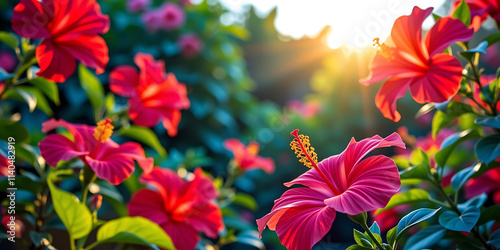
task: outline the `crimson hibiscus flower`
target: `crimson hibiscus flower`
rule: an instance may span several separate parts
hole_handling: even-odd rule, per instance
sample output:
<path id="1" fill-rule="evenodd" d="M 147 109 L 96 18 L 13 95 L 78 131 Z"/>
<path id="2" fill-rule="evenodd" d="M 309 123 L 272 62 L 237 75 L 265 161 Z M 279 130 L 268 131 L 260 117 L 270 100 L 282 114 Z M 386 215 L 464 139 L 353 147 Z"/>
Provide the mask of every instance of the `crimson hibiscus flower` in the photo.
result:
<path id="1" fill-rule="evenodd" d="M 312 169 L 290 182 L 284 184 L 288 187 L 297 184 L 305 186 L 291 189 L 285 192 L 280 198 L 276 200 L 270 213 L 257 221 L 259 232 L 262 233 L 266 226 L 276 231 L 282 244 L 291 250 L 311 249 L 313 245 L 323 238 L 330 229 L 336 215 L 336 211 L 352 215 L 385 207 L 389 200 L 399 189 L 401 184 L 398 169 L 394 162 L 388 157 L 381 155 L 373 156 L 363 159 L 367 155 L 373 150 L 377 148 L 392 146 L 405 147 L 399 135 L 395 133 L 385 138 L 376 136 L 357 142 L 353 138 L 345 150 L 341 154 L 329 157 L 317 164 L 317 157 L 310 145 L 308 138 L 302 135 L 298 135 L 298 129 L 291 133 L 297 138 L 291 144 L 301 162 Z"/>
<path id="2" fill-rule="evenodd" d="M 120 145 L 109 139 L 112 132 L 111 120 L 107 119 L 99 122 L 97 127 L 77 124 L 72 124 L 62 120 L 51 119 L 42 124 L 42 132 L 46 133 L 60 127 L 67 129 L 74 138 L 70 139 L 57 133 L 47 135 L 39 144 L 41 154 L 48 164 L 54 167 L 61 161 L 66 161 L 75 158 L 79 158 L 95 172 L 99 178 L 108 180 L 111 184 L 116 185 L 120 183 L 131 175 L 135 168 L 134 159 L 145 172 L 150 172 L 153 167 L 153 158 L 146 158 L 143 148 L 137 143 L 129 142 Z"/>
<path id="3" fill-rule="evenodd" d="M 194 171 L 194 178 L 190 181 L 186 181 L 181 178 L 173 171 L 169 169 L 154 168 L 152 172 L 148 174 L 143 174 L 139 180 L 143 183 L 152 186 L 155 190 L 147 189 L 143 189 L 134 194 L 128 205 L 128 209 L 131 216 L 141 216 L 155 222 L 160 225 L 171 238 L 177 250 L 194 250 L 199 239 L 198 232 L 202 232 L 207 236 L 211 238 L 216 238 L 218 234 L 224 227 L 222 220 L 222 213 L 220 209 L 214 201 L 218 194 L 211 180 L 203 175 L 203 171 L 199 168 Z"/>
<path id="4" fill-rule="evenodd" d="M 467 41 L 473 36 L 473 30 L 466 27 L 460 20 L 447 17 L 442 18 L 429 30 L 424 39 L 421 37 L 423 21 L 431 14 L 432 8 L 423 10 L 415 6 L 410 16 L 401 16 L 396 20 L 392 29 L 390 39 L 381 45 L 371 65 L 371 71 L 368 77 L 359 81 L 363 84 L 369 85 L 388 78 L 379 91 L 375 101 L 377 106 L 384 116 L 396 122 L 402 117 L 396 109 L 396 101 L 404 96 L 409 87 L 413 98 L 417 103 L 434 102 L 443 102 L 447 100 L 458 92 L 462 78 L 462 64 L 453 56 L 442 52 L 451 44 L 458 41 Z"/>
<path id="5" fill-rule="evenodd" d="M 38 75 L 57 82 L 63 82 L 72 75 L 76 67 L 76 59 L 88 67 L 95 68 L 97 74 L 103 73 L 105 67 L 109 60 L 108 48 L 103 38 L 98 35 L 106 33 L 109 29 L 109 17 L 101 13 L 100 7 L 95 0 L 66 0 L 62 1 L 48 0 L 41 1 L 33 0 L 21 0 L 15 7 L 11 22 L 13 30 L 21 36 L 34 39 L 43 39 L 36 49 L 36 58 L 40 67 Z"/>
<path id="6" fill-rule="evenodd" d="M 122 96 L 129 97 L 129 116 L 134 123 L 141 126 L 154 127 L 160 120 L 170 136 L 175 136 L 181 117 L 180 109 L 189 109 L 190 103 L 187 94 L 186 86 L 178 82 L 173 73 L 166 74 L 163 61 L 159 60 L 155 61 L 151 55 L 139 53 L 135 56 L 134 60 L 141 72 L 130 66 L 120 66 L 114 69 L 110 75 L 110 89 L 115 93 Z"/>
<path id="7" fill-rule="evenodd" d="M 237 165 L 237 167 L 244 171 L 247 171 L 253 169 L 261 169 L 266 172 L 270 174 L 274 172 L 275 168 L 274 162 L 272 158 L 268 158 L 262 157 L 258 155 L 259 149 L 259 145 L 257 142 L 253 141 L 247 146 L 237 139 L 232 138 L 224 140 L 224 148 L 225 148 L 233 153 L 234 159 Z"/>
<path id="8" fill-rule="evenodd" d="M 468 181 L 465 186 L 465 193 L 467 198 L 469 199 L 483 193 L 493 193 L 493 200 L 495 204 L 500 204 L 500 168 L 495 168 L 490 170 L 489 170 L 477 178 Z"/>

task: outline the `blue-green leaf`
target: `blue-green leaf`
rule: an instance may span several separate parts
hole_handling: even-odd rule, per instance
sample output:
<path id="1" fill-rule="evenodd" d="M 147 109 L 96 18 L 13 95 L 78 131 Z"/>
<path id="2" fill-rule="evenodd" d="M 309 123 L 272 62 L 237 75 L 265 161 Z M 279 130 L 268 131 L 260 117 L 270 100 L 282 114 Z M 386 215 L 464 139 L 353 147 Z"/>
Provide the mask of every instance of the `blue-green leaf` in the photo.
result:
<path id="1" fill-rule="evenodd" d="M 370 228 L 370 231 L 375 234 L 381 235 L 380 227 L 378 225 L 376 221 L 375 221 Z"/>
<path id="2" fill-rule="evenodd" d="M 500 114 L 499 116 L 493 117 L 485 117 L 477 118 L 475 121 L 476 124 L 483 126 L 487 126 L 495 128 L 500 129 Z"/>
<path id="3" fill-rule="evenodd" d="M 478 141 L 475 146 L 475 151 L 476 155 L 479 159 L 480 160 L 485 163 L 488 164 L 493 161 L 497 158 L 500 157 L 500 135 L 491 135 Z"/>
<path id="4" fill-rule="evenodd" d="M 481 43 L 476 46 L 476 47 L 460 53 L 463 56 L 467 58 L 470 58 L 476 53 L 486 54 L 486 49 L 488 46 L 488 42 L 486 41 L 482 41 Z"/>
<path id="5" fill-rule="evenodd" d="M 436 152 L 435 159 L 436 163 L 440 166 L 445 166 L 448 159 L 456 147 L 463 142 L 472 139 L 480 137 L 479 133 L 475 130 L 470 129 L 464 131 L 455 133 L 444 140 L 441 145 L 441 149 L 437 154 Z"/>
<path id="6" fill-rule="evenodd" d="M 397 227 L 398 227 L 397 232 L 396 243 L 403 235 L 403 234 L 413 226 L 434 216 L 441 208 L 435 209 L 422 208 L 411 212 L 400 220 Z"/>
<path id="7" fill-rule="evenodd" d="M 497 229 L 496 231 L 492 233 L 490 237 L 488 242 L 487 243 L 495 247 L 496 248 L 500 248 L 500 230 Z"/>
<path id="8" fill-rule="evenodd" d="M 458 192 L 468 179 L 469 179 L 480 169 L 481 165 L 481 163 L 476 163 L 476 164 L 470 167 L 461 170 L 454 175 L 451 180 L 451 184 L 453 189 Z"/>
<path id="9" fill-rule="evenodd" d="M 480 211 L 477 207 L 471 206 L 462 212 L 460 216 L 456 213 L 452 211 L 446 211 L 442 213 L 439 217 L 439 223 L 444 227 L 450 230 L 457 231 L 461 231 L 470 232 L 471 230 L 476 224 L 479 219 L 480 215 Z"/>
<path id="10" fill-rule="evenodd" d="M 404 250 L 418 250 L 427 248 L 433 246 L 437 242 L 446 234 L 447 230 L 440 225 L 432 225 L 421 230 L 414 235 L 409 238 L 405 245 Z"/>
<path id="11" fill-rule="evenodd" d="M 466 210 L 469 206 L 473 206 L 479 208 L 485 203 L 488 197 L 488 195 L 484 193 L 481 194 L 470 199 L 463 203 L 457 205 L 458 209 L 461 211 L 462 211 Z"/>

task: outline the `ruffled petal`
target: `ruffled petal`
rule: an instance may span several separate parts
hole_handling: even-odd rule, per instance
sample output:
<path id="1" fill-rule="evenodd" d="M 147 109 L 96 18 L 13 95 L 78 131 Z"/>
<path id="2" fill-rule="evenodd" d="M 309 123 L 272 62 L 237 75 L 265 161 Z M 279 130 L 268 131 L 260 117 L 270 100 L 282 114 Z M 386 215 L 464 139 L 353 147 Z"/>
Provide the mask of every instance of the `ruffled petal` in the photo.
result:
<path id="1" fill-rule="evenodd" d="M 176 249 L 179 250 L 194 250 L 199 240 L 199 235 L 197 231 L 190 225 L 184 222 L 173 221 L 160 225 L 164 230 L 171 238 Z"/>
<path id="2" fill-rule="evenodd" d="M 417 76 L 421 74 L 422 66 L 420 63 L 416 64 L 404 58 L 395 50 L 395 57 L 391 59 L 386 58 L 378 53 L 375 56 L 370 66 L 370 73 L 366 78 L 360 79 L 360 83 L 364 85 L 370 85 L 386 79 L 389 77 L 396 75 L 400 77 L 410 78 Z"/>
<path id="3" fill-rule="evenodd" d="M 148 219 L 160 225 L 165 223 L 169 223 L 170 219 L 165 209 L 165 206 L 163 198 L 159 193 L 152 190 L 146 189 L 141 189 L 133 195 L 130 201 L 127 206 L 130 216 L 140 216 Z"/>
<path id="4" fill-rule="evenodd" d="M 136 90 L 139 80 L 139 74 L 136 69 L 130 66 L 119 66 L 113 70 L 110 74 L 110 89 L 116 94 L 127 97 L 133 97 L 137 96 L 137 90 Z"/>
<path id="5" fill-rule="evenodd" d="M 454 56 L 447 54 L 437 54 L 431 58 L 429 65 L 429 70 L 425 76 L 412 82 L 410 88 L 411 93 L 415 101 L 419 103 L 432 102 L 443 102 L 456 95 L 460 87 L 460 83 L 462 79 L 462 71 L 463 69 L 461 64 Z"/>
<path id="6" fill-rule="evenodd" d="M 336 215 L 335 210 L 325 206 L 324 199 L 327 198 L 324 194 L 308 188 L 295 188 L 287 191 L 276 201 L 270 213 L 257 221 L 260 236 L 267 225 L 270 229 L 276 231 L 282 244 L 289 249 L 311 249 L 313 245 L 319 241 L 330 229 Z"/>
<path id="7" fill-rule="evenodd" d="M 44 0 L 44 5 L 52 7 L 54 11 L 54 17 L 49 28 L 53 36 L 60 37 L 73 38 L 82 35 L 86 36 L 106 33 L 109 29 L 110 24 L 109 17 L 101 12 L 99 4 L 94 0 L 78 0 L 66 1 L 64 5 L 55 0 Z"/>
<path id="8" fill-rule="evenodd" d="M 438 20 L 434 26 L 428 31 L 425 37 L 425 44 L 428 50 L 429 57 L 431 57 L 438 53 L 442 53 L 445 49 L 453 43 L 459 41 L 467 41 L 471 39 L 473 35 L 474 31 L 473 29 L 468 29 L 461 20 L 448 17 L 445 17 Z"/>
<path id="9" fill-rule="evenodd" d="M 310 169 L 293 180 L 284 184 L 285 186 L 290 187 L 296 184 L 303 185 L 323 194 L 326 197 L 331 197 L 335 195 L 335 194 L 325 182 L 318 172 L 314 169 Z M 333 156 L 327 159 L 333 160 L 337 160 L 338 156 Z M 332 184 L 339 190 L 339 186 L 335 186 L 337 182 L 334 181 Z"/>
<path id="10" fill-rule="evenodd" d="M 204 233 L 210 238 L 217 238 L 219 233 L 224 227 L 222 219 L 222 213 L 219 207 L 215 203 L 211 202 L 203 205 L 196 206 L 192 209 L 196 210 L 186 219 L 186 222 L 190 224 L 193 228 Z"/>
<path id="11" fill-rule="evenodd" d="M 49 38 L 51 35 L 46 27 L 49 22 L 52 18 L 53 12 L 45 7 L 42 3 L 36 0 L 22 0 L 15 6 L 11 22 L 12 28 L 18 35 L 29 38 L 36 39 Z"/>
<path id="12" fill-rule="evenodd" d="M 246 146 L 239 140 L 235 138 L 229 138 L 231 139 L 226 139 L 223 143 L 223 147 L 227 150 L 233 153 L 233 157 L 236 159 L 242 159 L 244 156 L 246 152 Z"/>
<path id="13" fill-rule="evenodd" d="M 40 152 L 42 156 L 50 166 L 57 167 L 58 162 L 70 160 L 77 157 L 88 155 L 88 152 L 83 152 L 78 150 L 74 142 L 62 135 L 56 134 L 50 134 L 43 139 L 39 144 Z"/>
<path id="14" fill-rule="evenodd" d="M 142 104 L 140 100 L 133 98 L 128 100 L 130 105 L 129 112 L 129 116 L 132 121 L 136 124 L 140 126 L 151 127 L 155 126 L 160 120 L 163 116 L 161 110 L 146 107 Z"/>
<path id="15" fill-rule="evenodd" d="M 167 131 L 168 135 L 172 137 L 177 135 L 178 130 L 178 126 L 180 122 L 181 118 L 181 112 L 178 110 L 168 109 L 163 112 L 163 117 L 162 124 Z"/>
<path id="16" fill-rule="evenodd" d="M 196 208 L 200 209 L 207 206 L 210 200 L 214 199 L 218 196 L 218 192 L 213 184 L 212 180 L 207 177 L 205 177 L 201 168 L 197 168 L 194 172 L 195 178 L 191 181 L 183 183 L 178 192 L 179 198 L 176 204 L 176 208 L 174 212 L 181 214 L 189 213 L 190 209 Z"/>
<path id="17" fill-rule="evenodd" d="M 65 51 L 88 67 L 96 69 L 96 74 L 100 74 L 104 72 L 106 66 L 109 60 L 108 52 L 108 48 L 106 43 L 102 37 L 95 35 L 91 35 L 87 36 L 80 36 L 73 38 L 69 40 L 64 40 L 60 39 L 54 40 L 54 44 L 59 48 Z"/>
<path id="18" fill-rule="evenodd" d="M 399 189 L 401 184 L 400 181 L 398 169 L 394 162 L 389 158 L 385 156 L 371 156 L 355 166 L 346 177 L 348 187 L 346 191 L 339 195 L 325 200 L 326 204 L 337 211 L 353 215 L 385 207 L 391 198 Z"/>
<path id="19" fill-rule="evenodd" d="M 394 122 L 398 122 L 401 118 L 401 114 L 397 110 L 396 101 L 401 98 L 406 94 L 408 88 L 413 80 L 414 79 L 408 78 L 401 78 L 396 76 L 389 79 L 384 83 L 379 91 L 376 96 L 375 101 L 376 105 L 379 109 L 383 115 L 385 117 L 394 121 Z"/>
<path id="20" fill-rule="evenodd" d="M 179 198 L 179 192 L 185 181 L 180 178 L 173 170 L 158 168 L 158 167 L 153 169 L 150 173 L 144 173 L 141 175 L 140 182 L 144 184 L 153 186 L 161 195 L 165 202 L 165 206 L 168 211 L 172 211 L 175 207 Z"/>
<path id="21" fill-rule="evenodd" d="M 264 171 L 269 174 L 271 174 L 274 172 L 275 168 L 274 160 L 273 159 L 268 157 L 264 157 L 256 156 L 252 164 L 245 168 L 245 170 L 256 169 L 260 169 Z"/>
<path id="22" fill-rule="evenodd" d="M 157 84 L 152 84 L 142 90 L 140 94 L 140 99 L 144 106 L 151 107 L 166 109 L 188 109 L 190 106 L 190 102 L 187 96 L 187 90 L 185 85 L 179 83 L 176 79 L 175 75 L 170 73 L 161 83 Z"/>
<path id="23" fill-rule="evenodd" d="M 165 75 L 165 71 L 164 62 L 160 60 L 155 61 L 152 55 L 147 54 L 139 53 L 135 55 L 134 60 L 135 64 L 139 67 L 140 71 L 140 86 L 143 88 L 150 88 L 152 83 L 158 84 L 163 82 Z"/>
<path id="24" fill-rule="evenodd" d="M 73 137 L 73 141 L 77 150 L 81 152 L 92 151 L 89 149 L 93 149 L 97 142 L 92 135 L 94 131 L 95 127 L 83 125 L 80 125 L 69 123 L 61 119 L 57 120 L 52 118 L 42 124 L 42 132 L 45 133 L 60 127 L 65 128 Z"/>
<path id="25" fill-rule="evenodd" d="M 59 83 L 65 82 L 74 72 L 76 67 L 76 62 L 73 56 L 63 49 L 56 47 L 54 43 L 50 40 L 44 40 L 41 44 L 37 46 L 36 51 L 36 57 L 40 70 L 37 75 Z"/>

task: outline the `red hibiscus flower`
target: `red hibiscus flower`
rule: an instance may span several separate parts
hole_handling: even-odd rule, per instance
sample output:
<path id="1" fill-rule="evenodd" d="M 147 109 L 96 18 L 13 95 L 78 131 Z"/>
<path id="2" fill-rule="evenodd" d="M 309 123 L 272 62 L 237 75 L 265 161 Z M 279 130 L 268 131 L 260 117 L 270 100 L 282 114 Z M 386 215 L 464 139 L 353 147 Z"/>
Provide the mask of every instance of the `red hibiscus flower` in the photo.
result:
<path id="1" fill-rule="evenodd" d="M 48 164 L 55 167 L 59 161 L 66 161 L 77 157 L 93 169 L 99 178 L 108 180 L 111 184 L 116 185 L 120 183 L 131 175 L 135 168 L 134 159 L 145 172 L 151 172 L 153 165 L 153 159 L 145 157 L 144 151 L 138 143 L 128 142 L 120 145 L 109 139 L 112 132 L 111 120 L 106 119 L 98 123 L 98 127 L 76 124 L 72 124 L 62 120 L 51 119 L 42 124 L 42 132 L 46 133 L 60 127 L 67 129 L 73 137 L 72 140 L 60 134 L 48 134 L 39 144 L 41 154 Z"/>
<path id="2" fill-rule="evenodd" d="M 374 221 L 376 221 L 379 226 L 381 230 L 381 231 L 386 232 L 398 224 L 399 221 L 411 207 L 408 205 L 401 205 L 384 211 L 377 214 L 375 210 L 370 213 L 373 217 Z"/>
<path id="3" fill-rule="evenodd" d="M 194 179 L 190 181 L 186 181 L 181 178 L 173 171 L 169 169 L 154 168 L 151 173 L 142 175 L 140 181 L 145 184 L 153 186 L 155 190 L 147 189 L 139 190 L 131 199 L 128 205 L 128 209 L 131 216 L 141 216 L 155 222 L 160 225 L 171 238 L 175 247 L 179 250 L 191 250 L 195 248 L 199 238 L 198 232 L 202 232 L 207 236 L 211 238 L 216 238 L 218 234 L 224 227 L 222 220 L 222 213 L 220 209 L 214 201 L 218 194 L 210 178 L 204 177 L 201 169 L 196 169 Z"/>
<path id="4" fill-rule="evenodd" d="M 486 19 L 488 15 L 500 23 L 500 1 L 496 0 L 466 0 L 465 2 L 467 3 L 471 12 L 471 24 L 475 29 L 475 30 L 479 29 L 480 24 Z M 461 1 L 456 1 L 453 5 L 452 12 L 457 8 Z"/>
<path id="5" fill-rule="evenodd" d="M 276 231 L 282 244 L 289 249 L 309 249 L 329 231 L 336 215 L 336 211 L 353 215 L 385 207 L 389 200 L 399 189 L 401 184 L 398 169 L 394 162 L 388 157 L 380 155 L 372 156 L 364 159 L 373 149 L 391 146 L 405 147 L 398 134 L 395 133 L 385 138 L 376 136 L 357 142 L 353 138 L 345 150 L 341 154 L 330 157 L 316 164 L 317 157 L 311 148 L 307 137 L 298 134 L 298 129 L 291 133 L 297 138 L 292 143 L 292 147 L 296 152 L 302 163 L 313 168 L 290 182 L 284 184 L 288 187 L 297 184 L 305 186 L 291 189 L 285 192 L 275 203 L 270 213 L 257 221 L 259 232 L 262 233 L 266 226 Z"/>
<path id="6" fill-rule="evenodd" d="M 36 49 L 36 58 L 40 67 L 38 75 L 57 82 L 63 82 L 72 75 L 76 67 L 76 59 L 88 67 L 95 68 L 97 74 L 103 73 L 105 67 L 109 60 L 108 48 L 103 38 L 98 35 L 106 33 L 109 28 L 109 17 L 101 13 L 100 7 L 95 0 L 64 0 L 60 1 L 48 0 L 41 1 L 33 0 L 22 0 L 15 7 L 11 22 L 13 30 L 21 36 L 34 39 L 43 39 Z"/>
<path id="7" fill-rule="evenodd" d="M 467 102 L 469 105 L 477 107 L 479 105 L 478 104 L 488 110 L 491 110 L 491 106 L 487 103 L 482 100 L 481 97 L 481 89 L 478 84 L 474 84 L 473 87 L 474 88 L 473 92 L 473 96 L 477 103 L 470 99 L 466 99 L 465 102 Z M 497 79 L 495 75 L 481 75 L 480 78 L 481 86 L 485 87 Z M 497 104 L 496 111 L 500 110 L 500 104 Z"/>
<path id="8" fill-rule="evenodd" d="M 445 48 L 457 41 L 467 41 L 473 36 L 473 30 L 466 27 L 460 20 L 447 17 L 441 18 L 427 33 L 423 40 L 421 36 L 423 21 L 431 14 L 432 8 L 423 10 L 415 6 L 411 15 L 399 17 L 394 24 L 389 41 L 381 45 L 371 65 L 371 73 L 367 78 L 360 80 L 362 84 L 368 85 L 389 78 L 383 85 L 376 97 L 376 105 L 385 117 L 397 122 L 402 117 L 396 109 L 396 100 L 404 96 L 409 87 L 413 98 L 417 103 L 434 102 L 444 102 L 457 93 L 459 89 L 462 76 L 462 66 L 458 60 L 451 55 L 442 53 Z"/>
<path id="9" fill-rule="evenodd" d="M 275 168 L 274 162 L 272 158 L 265 158 L 258 155 L 259 149 L 259 145 L 257 142 L 253 141 L 247 146 L 237 139 L 232 138 L 224 140 L 224 148 L 225 148 L 233 153 L 235 162 L 236 162 L 238 168 L 242 169 L 243 171 L 247 171 L 253 169 L 261 169 L 266 172 L 270 174 L 274 172 Z"/>
<path id="10" fill-rule="evenodd" d="M 170 136 L 176 136 L 178 125 L 181 119 L 181 109 L 189 109 L 190 103 L 187 94 L 186 86 L 178 82 L 176 78 L 172 73 L 166 74 L 163 60 L 155 61 L 151 55 L 138 53 L 134 59 L 141 72 L 130 66 L 120 66 L 114 69 L 110 75 L 110 89 L 115 93 L 122 96 L 129 97 L 129 116 L 134 123 L 141 126 L 154 127 L 160 120 Z"/>
<path id="11" fill-rule="evenodd" d="M 466 197 L 470 199 L 475 196 L 479 195 L 483 193 L 493 193 L 493 200 L 496 204 L 500 204 L 500 168 L 495 168 L 488 171 L 477 178 L 476 179 L 472 179 L 467 182 L 465 186 L 465 191 Z"/>

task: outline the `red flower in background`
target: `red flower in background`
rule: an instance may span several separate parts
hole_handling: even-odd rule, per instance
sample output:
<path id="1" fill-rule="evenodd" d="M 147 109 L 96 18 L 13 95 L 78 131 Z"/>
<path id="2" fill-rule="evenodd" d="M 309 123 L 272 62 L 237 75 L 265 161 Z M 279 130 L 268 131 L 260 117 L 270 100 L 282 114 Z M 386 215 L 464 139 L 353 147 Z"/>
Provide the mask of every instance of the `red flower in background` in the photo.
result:
<path id="1" fill-rule="evenodd" d="M 291 133 L 297 138 L 292 143 L 292 147 L 305 165 L 313 168 L 292 181 L 284 184 L 288 187 L 297 184 L 305 186 L 291 189 L 285 192 L 280 198 L 276 200 L 270 213 L 257 221 L 259 232 L 262 233 L 266 226 L 277 233 L 281 243 L 289 249 L 311 249 L 330 229 L 336 215 L 336 211 L 353 215 L 385 207 L 389 200 L 399 189 L 401 184 L 398 169 L 394 162 L 388 157 L 380 155 L 373 156 L 363 159 L 367 155 L 376 148 L 392 146 L 404 147 L 404 144 L 398 134 L 395 133 L 385 138 L 376 136 L 357 142 L 353 138 L 345 150 L 341 154 L 329 157 L 318 164 L 315 163 L 317 156 L 312 152 L 308 138 L 298 134 L 298 129 Z"/>
<path id="2" fill-rule="evenodd" d="M 384 116 L 396 122 L 402 117 L 396 109 L 396 101 L 404 96 L 409 87 L 413 98 L 417 103 L 434 102 L 443 102 L 447 100 L 458 92 L 462 76 L 462 66 L 458 60 L 451 55 L 442 53 L 446 47 L 457 41 L 467 41 L 473 36 L 473 30 L 466 27 L 460 20 L 447 17 L 439 19 L 436 23 L 427 33 L 423 40 L 421 36 L 423 21 L 431 14 L 432 8 L 423 10 L 415 6 L 410 16 L 401 16 L 396 20 L 392 29 L 390 39 L 385 43 L 381 45 L 371 65 L 371 71 L 368 77 L 359 81 L 363 84 L 369 85 L 388 78 L 378 93 L 375 101 L 377 106 Z"/>
<path id="3" fill-rule="evenodd" d="M 110 89 L 115 93 L 129 98 L 129 118 L 136 124 L 141 126 L 152 127 L 161 121 L 170 136 L 175 136 L 181 119 L 181 109 L 189 109 L 190 103 L 187 94 L 186 86 L 178 82 L 176 78 L 172 73 L 166 74 L 163 61 L 159 60 L 155 61 L 151 55 L 139 53 L 135 56 L 134 60 L 141 72 L 130 66 L 119 66 L 112 71 L 110 75 Z"/>
<path id="4" fill-rule="evenodd" d="M 76 59 L 91 68 L 95 68 L 97 74 L 103 73 L 106 65 L 109 61 L 108 48 L 103 38 L 98 35 L 106 33 L 109 28 L 109 19 L 107 15 L 103 15 L 98 4 L 95 0 L 46 0 L 42 1 L 32 0 L 22 0 L 15 7 L 11 22 L 13 30 L 21 36 L 34 39 L 43 39 L 36 49 L 36 58 L 40 67 L 38 75 L 57 82 L 63 82 L 72 75 L 76 67 Z"/>
<path id="5" fill-rule="evenodd" d="M 496 204 L 500 204 L 500 168 L 494 168 L 481 175 L 477 178 L 469 180 L 465 186 L 465 193 L 467 198 L 469 199 L 475 196 L 479 195 L 483 193 L 493 193 L 493 200 Z"/>
<path id="6" fill-rule="evenodd" d="M 269 174 L 273 173 L 275 169 L 275 165 L 272 158 L 265 158 L 258 155 L 259 149 L 259 145 L 257 142 L 253 141 L 247 146 L 237 139 L 232 138 L 230 139 L 226 139 L 223 144 L 224 148 L 232 152 L 236 163 L 238 167 L 244 171 L 247 171 L 253 169 L 261 169 Z"/>
<path id="7" fill-rule="evenodd" d="M 42 124 L 42 132 L 46 133 L 60 127 L 67 129 L 73 137 L 72 140 L 60 134 L 49 134 L 39 143 L 40 153 L 49 165 L 56 167 L 59 161 L 66 161 L 77 157 L 93 169 L 99 178 L 108 180 L 111 184 L 115 185 L 119 184 L 131 175 L 135 168 L 134 159 L 145 172 L 151 172 L 153 165 L 153 158 L 146 158 L 143 148 L 137 143 L 129 142 L 120 145 L 109 139 L 112 132 L 111 120 L 107 119 L 99 122 L 97 127 L 77 124 L 72 124 L 62 120 L 51 119 Z"/>
<path id="8" fill-rule="evenodd" d="M 469 26 L 469 28 L 474 28 L 474 32 L 475 31 L 479 30 L 480 26 L 481 26 L 482 22 L 486 20 L 488 16 L 488 11 L 490 4 L 486 1 L 468 0 L 464 2 L 466 2 L 470 10 L 471 14 L 471 22 Z M 452 8 L 450 12 L 450 15 L 455 12 L 455 11 L 462 1 L 463 0 L 458 1 L 454 2 Z"/>
<path id="9" fill-rule="evenodd" d="M 373 220 L 376 221 L 380 228 L 382 232 L 386 232 L 398 224 L 399 221 L 404 215 L 411 207 L 408 205 L 400 205 L 376 214 L 376 211 L 372 211 L 370 214 L 373 216 Z"/>
<path id="10" fill-rule="evenodd" d="M 207 236 L 211 238 L 217 238 L 218 234 L 224 227 L 222 219 L 222 213 L 220 209 L 214 201 L 218 194 L 212 182 L 209 178 L 203 176 L 202 170 L 198 168 L 194 171 L 195 177 L 190 181 L 186 181 L 181 178 L 173 171 L 169 169 L 154 168 L 152 172 L 148 174 L 143 174 L 140 179 L 142 183 L 153 186 L 155 190 L 147 189 L 142 189 L 133 195 L 128 205 L 130 216 L 142 216 L 160 225 L 171 238 L 175 247 L 179 250 L 191 250 L 195 248 L 199 238 L 198 232 L 202 232 Z"/>
<path id="11" fill-rule="evenodd" d="M 477 103 L 469 99 L 464 100 L 469 104 L 469 105 L 477 107 L 479 105 L 478 104 L 487 109 L 487 110 L 491 110 L 491 106 L 487 103 L 482 100 L 481 95 L 481 88 L 475 83 L 473 88 L 474 98 L 477 102 Z M 480 78 L 481 86 L 485 87 L 497 79 L 495 75 L 484 75 L 484 74 L 480 76 Z M 497 104 L 496 110 L 500 110 L 500 104 Z"/>
<path id="12" fill-rule="evenodd" d="M 320 101 L 315 100 L 304 102 L 300 100 L 292 100 L 287 103 L 287 108 L 299 115 L 303 118 L 307 119 L 311 118 L 322 111 L 322 105 Z"/>

